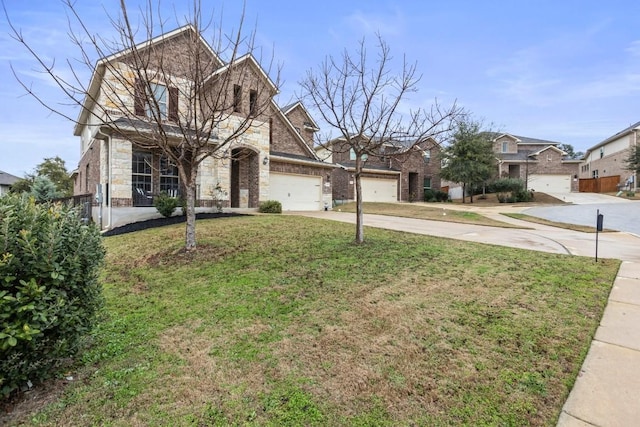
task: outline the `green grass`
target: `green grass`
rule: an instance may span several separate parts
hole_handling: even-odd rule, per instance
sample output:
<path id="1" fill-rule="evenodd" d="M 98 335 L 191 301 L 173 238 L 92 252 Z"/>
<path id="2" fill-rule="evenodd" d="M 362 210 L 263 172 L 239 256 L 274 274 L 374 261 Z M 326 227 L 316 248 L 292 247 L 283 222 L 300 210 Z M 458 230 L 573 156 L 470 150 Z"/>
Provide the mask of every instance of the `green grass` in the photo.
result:
<path id="1" fill-rule="evenodd" d="M 359 247 L 351 243 L 352 225 L 292 216 L 260 216 L 198 221 L 198 251 L 186 255 L 181 250 L 184 226 L 173 226 L 105 239 L 108 263 L 103 276 L 107 304 L 103 320 L 63 396 L 21 421 L 28 425 L 202 425 L 380 425 L 554 425 L 573 384 L 605 306 L 619 263 L 609 260 L 596 264 L 591 259 L 542 253 L 372 229 L 366 231 L 367 242 Z"/>
<path id="2" fill-rule="evenodd" d="M 364 202 L 363 207 L 364 213 L 369 214 L 387 215 L 420 219 L 451 222 L 480 225 L 508 228 L 523 228 L 515 225 L 492 219 L 478 213 L 453 209 L 449 209 L 447 203 L 433 203 L 434 207 L 415 204 L 399 203 L 388 203 Z M 356 212 L 356 204 L 353 202 L 338 206 L 333 209 L 338 209 L 344 212 Z"/>

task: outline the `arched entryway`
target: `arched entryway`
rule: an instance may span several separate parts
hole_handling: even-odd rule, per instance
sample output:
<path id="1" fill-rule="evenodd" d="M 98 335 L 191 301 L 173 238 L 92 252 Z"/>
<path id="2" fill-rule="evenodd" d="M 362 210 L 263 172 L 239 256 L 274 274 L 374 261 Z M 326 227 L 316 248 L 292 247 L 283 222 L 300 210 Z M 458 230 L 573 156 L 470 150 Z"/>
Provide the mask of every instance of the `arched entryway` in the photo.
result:
<path id="1" fill-rule="evenodd" d="M 232 150 L 231 157 L 231 169 L 230 202 L 232 208 L 254 208 L 258 207 L 259 199 L 259 157 L 258 153 L 248 148 L 237 148 Z"/>

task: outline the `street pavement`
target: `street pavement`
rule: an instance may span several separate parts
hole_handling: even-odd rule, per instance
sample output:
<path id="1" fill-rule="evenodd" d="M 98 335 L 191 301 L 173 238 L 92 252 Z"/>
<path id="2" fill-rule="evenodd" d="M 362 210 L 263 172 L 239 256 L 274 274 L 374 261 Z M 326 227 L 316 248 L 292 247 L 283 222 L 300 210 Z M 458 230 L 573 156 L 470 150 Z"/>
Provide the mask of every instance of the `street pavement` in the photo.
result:
<path id="1" fill-rule="evenodd" d="M 617 197 L 592 193 L 567 193 L 565 194 L 552 194 L 553 196 L 570 204 L 566 205 L 546 206 L 535 207 L 523 210 L 523 213 L 534 216 L 558 222 L 564 222 L 595 227 L 598 212 L 603 215 L 604 228 L 613 230 L 629 232 L 640 236 L 640 203 Z"/>
<path id="2" fill-rule="evenodd" d="M 640 235 L 623 232 L 598 233 L 598 254 L 600 258 L 615 258 L 623 261 L 617 276 L 601 321 L 570 395 L 564 405 L 557 424 L 561 427 L 586 427 L 631 426 L 640 425 L 640 299 Z M 596 243 L 596 233 L 584 233 L 525 222 L 500 215 L 504 211 L 518 212 L 524 210 L 515 206 L 503 206 L 495 208 L 459 207 L 454 209 L 470 209 L 496 219 L 531 228 L 527 229 L 511 229 L 367 214 L 363 216 L 365 226 L 389 229 L 408 232 L 546 252 L 595 257 Z M 355 214 L 333 211 L 323 212 L 297 212 L 294 214 L 349 223 L 355 223 Z M 640 204 L 633 202 L 628 208 L 640 208 Z M 572 218 L 562 218 L 561 222 L 573 222 Z"/>

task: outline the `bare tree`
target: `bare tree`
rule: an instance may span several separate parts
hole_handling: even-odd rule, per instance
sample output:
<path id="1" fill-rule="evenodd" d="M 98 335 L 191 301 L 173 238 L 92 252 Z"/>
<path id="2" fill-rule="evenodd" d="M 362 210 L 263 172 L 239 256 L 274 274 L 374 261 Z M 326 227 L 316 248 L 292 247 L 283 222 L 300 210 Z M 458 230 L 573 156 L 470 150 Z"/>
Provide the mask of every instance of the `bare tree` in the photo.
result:
<path id="1" fill-rule="evenodd" d="M 180 180 L 186 191 L 186 217 L 185 250 L 196 249 L 195 218 L 195 193 L 198 168 L 207 158 L 224 158 L 230 156 L 230 145 L 244 135 L 254 124 L 264 123 L 272 107 L 272 97 L 278 92 L 279 76 L 274 80 L 264 75 L 266 83 L 256 83 L 256 77 L 263 72 L 254 56 L 254 32 L 244 35 L 244 7 L 237 30 L 230 34 L 224 34 L 221 15 L 219 25 L 214 25 L 214 13 L 204 15 L 200 0 L 193 0 L 191 14 L 181 19 L 175 16 L 176 26 L 182 21 L 180 31 L 165 31 L 169 23 L 160 14 L 158 4 L 151 0 L 132 18 L 126 2 L 121 0 L 116 18 L 105 13 L 115 37 L 107 39 L 91 32 L 89 25 L 78 12 L 75 0 L 62 0 L 68 14 L 70 39 L 77 50 L 75 59 L 66 58 L 61 68 L 55 61 L 47 62 L 45 54 L 35 51 L 19 29 L 14 26 L 5 7 L 4 11 L 12 31 L 13 38 L 24 46 L 71 104 L 81 107 L 79 118 L 73 118 L 66 111 L 42 98 L 14 70 L 14 74 L 24 89 L 50 111 L 73 121 L 76 125 L 98 127 L 100 133 L 129 139 L 137 148 L 158 151 L 177 167 Z M 242 86 L 251 87 L 249 112 L 240 108 L 239 98 L 248 96 L 238 91 Z M 83 79 L 88 71 L 93 77 L 90 82 Z M 271 60 L 267 68 L 267 75 L 271 70 Z M 208 41 L 204 34 L 213 34 Z M 173 39 L 168 34 L 177 34 Z"/>
<path id="2" fill-rule="evenodd" d="M 345 50 L 340 58 L 327 57 L 316 70 L 309 70 L 301 84 L 304 98 L 309 101 L 310 107 L 317 110 L 325 122 L 339 135 L 337 139 L 322 142 L 318 141 L 322 147 L 333 153 L 353 150 L 355 154 L 355 169 L 356 207 L 357 213 L 355 243 L 364 242 L 361 177 L 367 157 L 383 155 L 388 158 L 403 159 L 410 152 L 419 148 L 422 143 L 430 138 L 435 140 L 450 130 L 452 119 L 462 112 L 455 106 L 443 108 L 436 102 L 429 110 L 419 109 L 403 114 L 402 104 L 410 93 L 415 93 L 420 79 L 416 74 L 416 64 L 409 64 L 404 59 L 401 71 L 396 76 L 392 73 L 390 49 L 386 42 L 377 33 L 377 58 L 370 63 L 364 38 L 360 42 L 356 53 L 352 54 Z"/>

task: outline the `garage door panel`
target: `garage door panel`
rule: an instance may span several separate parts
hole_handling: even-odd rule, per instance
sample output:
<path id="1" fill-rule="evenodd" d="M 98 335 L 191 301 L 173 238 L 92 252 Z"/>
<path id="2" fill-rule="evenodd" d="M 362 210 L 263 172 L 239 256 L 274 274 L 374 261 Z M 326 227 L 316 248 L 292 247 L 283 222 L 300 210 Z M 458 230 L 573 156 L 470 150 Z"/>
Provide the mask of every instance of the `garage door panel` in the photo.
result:
<path id="1" fill-rule="evenodd" d="M 390 179 L 380 178 L 361 178 L 362 190 L 362 197 L 364 202 L 397 202 L 397 179 L 395 178 Z"/>
<path id="2" fill-rule="evenodd" d="M 321 186 L 322 178 L 318 176 L 270 173 L 270 195 L 269 199 L 279 201 L 282 205 L 282 209 L 287 211 L 304 210 L 321 210 L 322 191 Z"/>
<path id="3" fill-rule="evenodd" d="M 549 192 L 554 193 L 571 192 L 571 175 L 557 175 L 533 174 L 529 175 L 528 184 L 528 188 L 540 192 Z"/>

